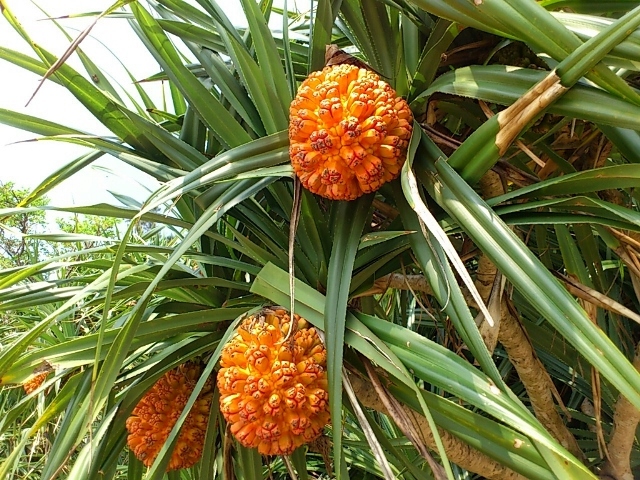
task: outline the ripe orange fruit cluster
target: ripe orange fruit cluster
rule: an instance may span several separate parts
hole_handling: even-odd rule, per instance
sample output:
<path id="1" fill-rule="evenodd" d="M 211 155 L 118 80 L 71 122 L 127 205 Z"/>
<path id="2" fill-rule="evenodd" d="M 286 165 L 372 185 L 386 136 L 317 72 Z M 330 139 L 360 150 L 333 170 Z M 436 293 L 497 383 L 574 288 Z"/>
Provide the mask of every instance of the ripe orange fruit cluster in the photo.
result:
<path id="1" fill-rule="evenodd" d="M 307 321 L 295 315 L 297 329 L 290 339 L 285 339 L 291 324 L 290 316 L 283 308 L 265 309 L 244 321 L 233 338 L 223 349 L 217 384 L 219 388 L 221 411 L 229 424 L 231 431 L 241 444 L 247 447 L 256 447 L 262 455 L 288 455 L 301 445 L 311 442 L 321 434 L 329 419 L 325 348 L 314 328 L 309 328 Z"/>
<path id="2" fill-rule="evenodd" d="M 301 445 L 311 442 L 320 436 L 329 419 L 326 365 L 326 350 L 315 329 L 310 327 L 307 321 L 295 314 L 296 332 L 286 338 L 292 323 L 287 310 L 277 307 L 272 309 L 265 309 L 243 321 L 236 334 L 223 348 L 217 381 L 220 397 L 220 409 L 230 428 L 231 432 L 242 445 L 257 449 L 262 455 L 288 455 Z M 138 459 L 148 466 L 152 464 L 185 406 L 202 370 L 199 363 L 188 362 L 168 372 L 142 397 L 125 424 L 129 432 L 127 443 Z M 191 467 L 201 458 L 214 386 L 209 378 L 184 424 L 166 471 Z"/>
<path id="3" fill-rule="evenodd" d="M 31 378 L 27 381 L 23 383 L 23 387 L 27 395 L 30 394 L 41 386 L 50 372 L 46 371 L 38 374 Z"/>
<path id="4" fill-rule="evenodd" d="M 199 363 L 187 362 L 168 372 L 155 383 L 139 402 L 126 422 L 126 427 L 129 433 L 127 443 L 136 456 L 146 466 L 151 466 L 184 408 L 202 372 L 202 367 Z M 212 380 L 208 379 L 182 426 L 177 442 L 166 471 L 187 468 L 197 463 L 202 455 L 205 435 L 213 394 Z"/>
<path id="5" fill-rule="evenodd" d="M 337 200 L 353 200 L 366 193 L 374 192 L 382 185 L 398 176 L 405 160 L 409 140 L 412 130 L 413 116 L 406 101 L 396 95 L 395 91 L 373 71 L 353 65 L 342 64 L 325 67 L 322 71 L 314 72 L 302 83 L 290 107 L 289 137 L 290 141 L 290 156 L 294 170 L 305 188 L 326 198 Z"/>

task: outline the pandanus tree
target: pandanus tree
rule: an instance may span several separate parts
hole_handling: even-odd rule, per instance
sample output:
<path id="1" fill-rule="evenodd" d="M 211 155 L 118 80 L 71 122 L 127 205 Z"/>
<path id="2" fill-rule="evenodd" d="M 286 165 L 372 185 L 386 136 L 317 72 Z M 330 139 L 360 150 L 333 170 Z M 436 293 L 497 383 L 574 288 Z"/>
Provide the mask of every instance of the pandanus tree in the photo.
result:
<path id="1" fill-rule="evenodd" d="M 92 237 L 86 248 L 0 271 L 3 340 L 0 352 L 2 478 L 195 478 L 350 478 L 631 479 L 639 457 L 634 435 L 640 414 L 640 376 L 637 367 L 640 219 L 636 186 L 640 185 L 640 94 L 635 87 L 640 59 L 640 11 L 632 1 L 552 0 L 317 0 L 310 11 L 293 12 L 287 2 L 241 0 L 247 27 L 235 27 L 216 0 L 117 1 L 108 10 L 79 17 L 117 17 L 118 28 L 131 27 L 162 68 L 147 81 L 166 82 L 170 103 L 154 106 L 140 81 L 124 88 L 114 84 L 82 49 L 89 26 L 59 59 L 28 36 L 6 0 L 0 0 L 3 18 L 33 49 L 33 56 L 0 47 L 0 58 L 64 87 L 112 133 L 105 137 L 13 111 L 0 110 L 0 121 L 50 141 L 64 141 L 85 146 L 88 152 L 49 177 L 16 207 L 0 212 L 2 219 L 45 207 L 33 202 L 102 155 L 111 155 L 158 179 L 162 186 L 141 206 L 90 205 L 66 210 L 120 219 L 125 227 L 118 240 Z M 63 242 L 85 242 L 82 233 L 46 237 Z M 84 70 L 79 72 L 64 61 L 78 54 Z"/>

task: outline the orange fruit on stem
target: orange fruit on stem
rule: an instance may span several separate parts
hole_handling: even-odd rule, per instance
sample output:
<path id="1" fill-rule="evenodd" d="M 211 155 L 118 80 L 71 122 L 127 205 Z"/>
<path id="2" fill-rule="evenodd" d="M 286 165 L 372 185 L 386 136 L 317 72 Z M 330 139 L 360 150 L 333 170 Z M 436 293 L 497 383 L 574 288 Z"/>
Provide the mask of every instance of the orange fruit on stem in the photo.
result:
<path id="1" fill-rule="evenodd" d="M 38 374 L 23 383 L 23 387 L 27 395 L 30 394 L 41 386 L 50 372 L 46 371 Z"/>
<path id="2" fill-rule="evenodd" d="M 202 372 L 201 364 L 189 361 L 164 374 L 141 399 L 126 422 L 126 427 L 129 433 L 127 443 L 138 459 L 146 466 L 151 466 L 184 408 Z M 212 379 L 209 378 L 184 422 L 166 471 L 191 467 L 201 458 L 213 393 Z"/>
<path id="3" fill-rule="evenodd" d="M 277 307 L 272 309 L 265 309 L 243 321 L 236 334 L 223 349 L 221 357 L 221 367 L 217 379 L 222 414 L 230 425 L 230 431 L 243 446 L 257 449 L 262 455 L 289 455 L 298 447 L 315 440 L 322 432 L 329 419 L 326 365 L 326 350 L 315 329 L 309 327 L 307 321 L 298 316 L 293 316 L 298 329 L 287 339 L 291 321 L 289 313 L 284 309 Z"/>
<path id="4" fill-rule="evenodd" d="M 290 141 L 290 156 L 293 168 L 305 188 L 326 198 L 337 200 L 353 200 L 364 194 L 376 191 L 383 184 L 394 179 L 398 176 L 406 158 L 408 144 L 412 129 L 413 116 L 406 101 L 396 95 L 395 91 L 373 71 L 353 65 L 341 64 L 326 67 L 321 71 L 313 72 L 301 85 L 290 107 L 289 137 Z"/>

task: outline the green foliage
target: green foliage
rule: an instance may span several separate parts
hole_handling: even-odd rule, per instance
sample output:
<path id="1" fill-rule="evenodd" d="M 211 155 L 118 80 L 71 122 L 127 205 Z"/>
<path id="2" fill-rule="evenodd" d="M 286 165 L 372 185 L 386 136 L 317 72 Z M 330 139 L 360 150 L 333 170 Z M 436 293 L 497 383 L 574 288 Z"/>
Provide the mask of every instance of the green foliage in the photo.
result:
<path id="1" fill-rule="evenodd" d="M 83 216 L 76 214 L 70 219 L 66 218 L 60 218 L 56 219 L 57 226 L 64 232 L 70 233 L 91 235 L 102 236 L 108 238 L 117 238 L 117 227 L 118 223 L 116 219 L 112 217 L 106 217 L 93 215 Z"/>
<path id="2" fill-rule="evenodd" d="M 12 266 L 20 266 L 35 262 L 40 256 L 39 252 L 41 245 L 40 241 L 25 238 L 26 235 L 41 233 L 45 230 L 46 226 L 45 212 L 36 208 L 31 211 L 9 216 L 3 219 L 2 224 L 4 228 L 0 229 L 0 265 L 5 268 Z M 29 195 L 29 189 L 17 188 L 13 182 L 0 183 L 0 209 L 10 209 L 19 205 Z M 47 197 L 42 197 L 33 202 L 32 207 L 40 207 L 47 204 Z"/>
<path id="3" fill-rule="evenodd" d="M 214 376 L 220 351 L 243 315 L 267 304 L 291 305 L 287 268 L 294 190 L 288 156 L 288 106 L 298 82 L 322 65 L 326 43 L 334 43 L 372 66 L 409 100 L 416 119 L 408 157 L 400 179 L 351 204 L 328 201 L 303 191 L 294 245 L 295 311 L 326 333 L 332 422 L 324 438 L 333 441 L 296 451 L 290 459 L 264 458 L 232 441 L 216 408 L 211 413 L 203 458 L 195 468 L 167 475 L 169 479 L 287 478 L 289 468 L 297 468 L 300 478 L 465 478 L 503 469 L 492 478 L 593 478 L 609 467 L 600 447 L 610 439 L 619 395 L 640 409 L 640 375 L 630 362 L 640 338 L 638 308 L 640 216 L 636 187 L 640 185 L 637 84 L 640 56 L 640 12 L 633 2 L 611 2 L 618 14 L 596 16 L 604 2 L 509 0 L 340 0 L 313 1 L 313 12 L 291 12 L 289 3 L 241 1 L 248 27 L 236 28 L 213 0 L 116 2 L 104 15 L 129 24 L 162 70 L 130 88 L 89 79 L 110 77 L 74 43 L 70 48 L 84 60 L 78 71 L 33 42 L 4 1 L 0 2 L 6 25 L 13 27 L 35 51 L 31 57 L 0 46 L 0 58 L 58 83 L 110 130 L 111 136 L 92 135 L 46 120 L 0 108 L 0 122 L 40 135 L 42 139 L 83 145 L 88 151 L 48 177 L 30 193 L 5 183 L 0 190 L 1 247 L 0 296 L 2 343 L 0 357 L 0 478 L 163 479 L 169 443 L 148 471 L 127 451 L 125 421 L 140 398 L 164 372 L 199 356 Z M 48 207 L 45 194 L 102 155 L 111 155 L 156 178 L 162 185 L 143 205 Z M 515 351 L 488 326 L 488 317 L 512 319 L 532 353 Z M 551 410 L 540 411 L 540 393 L 519 368 L 524 363 L 543 380 Z M 155 105 L 145 90 L 148 81 L 167 84 L 167 105 Z M 43 386 L 27 397 L 19 386 L 42 370 L 51 372 Z M 482 312 L 466 277 L 483 289 L 488 310 Z M 420 433 L 407 428 L 403 404 L 417 415 Z M 47 211 L 65 212 L 53 233 L 44 218 Z M 374 388 L 366 362 L 371 361 L 383 387 Z M 639 463 L 640 452 L 634 444 L 630 467 Z M 206 378 L 202 376 L 189 402 L 193 403 Z M 382 406 L 385 393 L 400 404 Z M 562 428 L 548 424 L 548 417 L 557 416 Z M 186 410 L 169 438 L 175 439 Z"/>

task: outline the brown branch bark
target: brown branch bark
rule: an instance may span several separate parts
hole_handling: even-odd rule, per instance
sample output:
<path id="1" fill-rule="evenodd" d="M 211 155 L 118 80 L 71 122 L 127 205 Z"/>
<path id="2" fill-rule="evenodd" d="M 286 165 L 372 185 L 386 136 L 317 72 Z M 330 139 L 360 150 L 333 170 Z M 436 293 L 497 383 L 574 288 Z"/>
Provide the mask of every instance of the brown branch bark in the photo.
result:
<path id="1" fill-rule="evenodd" d="M 614 409 L 613 427 L 607 448 L 608 456 L 601 469 L 600 478 L 615 480 L 633 480 L 634 476 L 630 466 L 630 456 L 635 440 L 636 431 L 640 418 L 640 411 L 631 404 L 624 396 L 620 395 Z M 636 252 L 640 249 L 640 235 L 636 232 L 628 232 L 628 235 L 614 229 L 609 230 L 620 240 L 621 246 L 616 250 L 621 259 L 630 270 L 631 278 L 636 295 L 640 298 L 640 274 Z M 640 371 L 640 344 L 637 344 L 633 363 L 634 367 Z"/>
<path id="2" fill-rule="evenodd" d="M 423 275 L 395 273 L 391 273 L 374 281 L 373 286 L 367 290 L 355 296 L 354 298 L 383 294 L 389 289 L 406 290 L 423 293 L 427 295 L 433 295 L 433 291 Z M 461 286 L 461 290 L 468 305 L 476 306 L 476 303 L 471 294 L 464 286 Z"/>
<path id="3" fill-rule="evenodd" d="M 503 346 L 507 354 L 526 390 L 536 417 L 551 434 L 570 452 L 578 458 L 583 458 L 583 454 L 575 438 L 566 426 L 562 418 L 556 409 L 553 399 L 553 394 L 556 390 L 550 376 L 537 357 L 529 339 L 522 325 L 512 312 L 505 298 L 503 298 L 501 325 L 498 339 Z"/>
<path id="4" fill-rule="evenodd" d="M 448 459 L 461 467 L 471 472 L 481 475 L 490 480 L 527 480 L 524 476 L 508 468 L 465 443 L 445 430 L 437 429 L 442 440 Z M 382 413 L 389 414 L 372 385 L 356 375 L 350 375 L 350 380 L 358 398 L 362 405 Z M 422 416 L 404 404 L 402 407 L 405 413 L 415 424 L 417 429 L 422 435 L 422 439 L 431 450 L 436 450 L 435 441 L 427 420 Z"/>
<path id="5" fill-rule="evenodd" d="M 640 411 L 636 408 L 624 397 L 620 396 L 615 406 L 615 410 L 613 422 L 613 428 L 610 440 L 607 447 L 608 453 L 608 458 L 601 471 L 601 477 L 610 478 L 614 480 L 633 480 L 634 478 L 630 465 L 630 456 L 633 445 L 635 441 L 636 428 L 640 420 Z M 640 371 L 640 343 L 636 350 L 636 354 L 633 363 L 635 368 Z"/>
<path id="6" fill-rule="evenodd" d="M 406 275 L 399 273 L 393 273 L 377 279 L 371 289 L 359 295 L 360 296 L 365 296 L 377 294 L 383 294 L 386 290 L 390 289 L 411 290 L 424 293 L 431 295 L 433 294 L 431 287 L 427 283 L 426 278 L 422 275 Z"/>
<path id="7" fill-rule="evenodd" d="M 502 344 L 507 354 L 526 390 L 535 414 L 545 428 L 569 451 L 578 458 L 583 458 L 582 452 L 575 438 L 567 427 L 556 409 L 552 395 L 557 392 L 550 376 L 536 355 L 532 345 L 522 325 L 510 307 L 507 297 L 502 290 L 496 290 L 497 286 L 495 280 L 498 273 L 497 267 L 484 254 L 479 258 L 475 285 L 482 297 L 489 303 L 493 303 L 489 296 L 500 295 L 499 303 L 499 323 L 492 328 L 485 322 L 479 323 L 479 330 L 488 348 L 492 353 L 497 341 Z M 480 181 L 480 187 L 484 198 L 490 198 L 503 194 L 505 190 L 500 176 L 490 170 Z"/>

